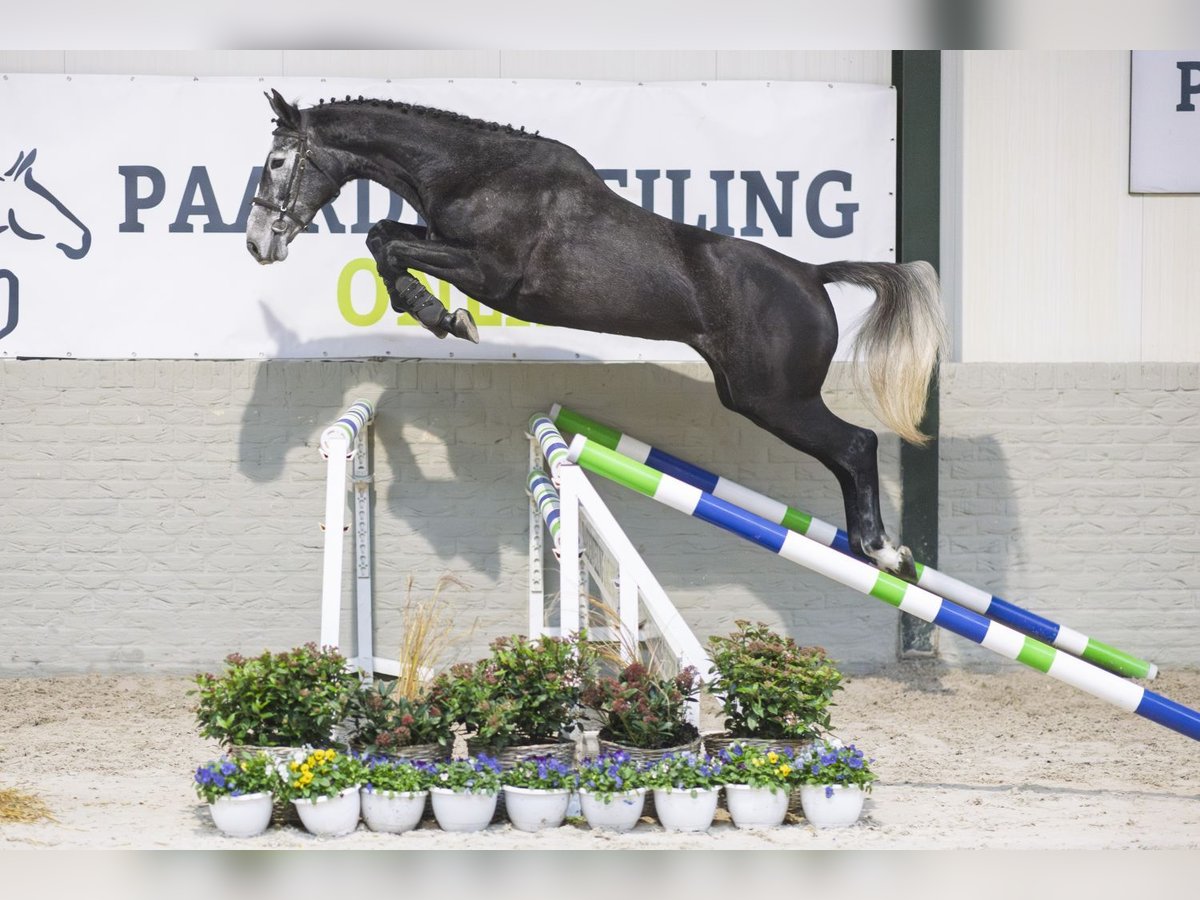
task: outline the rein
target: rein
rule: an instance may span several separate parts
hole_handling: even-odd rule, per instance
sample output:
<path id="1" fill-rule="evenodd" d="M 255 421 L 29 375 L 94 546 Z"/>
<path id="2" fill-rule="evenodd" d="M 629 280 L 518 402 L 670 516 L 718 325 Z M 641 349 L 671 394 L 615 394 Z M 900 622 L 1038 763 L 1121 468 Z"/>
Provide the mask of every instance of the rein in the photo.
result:
<path id="1" fill-rule="evenodd" d="M 275 131 L 276 135 L 294 136 L 299 142 L 284 198 L 281 205 L 255 195 L 251 203 L 279 214 L 270 227 L 275 234 L 283 234 L 289 230 L 288 219 L 293 223 L 297 230 L 307 227 L 308 223 L 296 216 L 293 210 L 301 190 L 305 168 L 309 166 L 332 184 L 335 190 L 332 199 L 336 199 L 340 193 L 340 184 L 316 162 L 307 133 L 281 128 Z"/>

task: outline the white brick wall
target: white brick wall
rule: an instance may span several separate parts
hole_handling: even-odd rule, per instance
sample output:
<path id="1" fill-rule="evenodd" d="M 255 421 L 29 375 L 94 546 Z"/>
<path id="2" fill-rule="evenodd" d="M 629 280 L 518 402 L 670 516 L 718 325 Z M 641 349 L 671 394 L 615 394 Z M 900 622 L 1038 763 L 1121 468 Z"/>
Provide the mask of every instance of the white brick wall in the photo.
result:
<path id="1" fill-rule="evenodd" d="M 940 527 L 940 568 L 1022 606 L 1165 667 L 1200 664 L 1200 529 L 1200 366 L 1193 364 L 958 364 L 943 368 Z M 953 663 L 992 665 L 995 657 L 967 642 L 947 636 L 941 643 L 943 656 Z"/>
<path id="2" fill-rule="evenodd" d="M 460 626 L 478 625 L 458 654 L 473 659 L 497 635 L 521 631 L 526 622 L 525 422 L 556 399 L 697 463 L 840 524 L 844 517 L 834 480 L 819 465 L 719 406 L 704 367 L 689 365 L 480 364 L 429 362 L 111 362 L 2 360 L 0 375 L 0 674 L 76 671 L 195 671 L 216 666 L 227 652 L 285 648 L 317 637 L 324 466 L 315 446 L 322 428 L 351 400 L 363 395 L 379 406 L 375 437 L 377 654 L 395 656 L 408 577 L 423 597 L 445 571 L 461 576 L 472 588 L 445 590 Z M 1200 662 L 1199 531 L 1200 367 L 1193 365 L 954 365 L 943 370 L 940 569 L 1166 667 Z M 850 672 L 876 668 L 895 660 L 896 618 L 892 609 L 810 575 L 730 536 L 608 484 L 598 487 L 699 636 L 724 632 L 740 617 L 766 620 L 830 651 Z M 886 522 L 897 528 L 897 441 L 882 440 Z M 944 635 L 940 652 L 950 663 L 992 667 L 998 659 L 956 637 Z M 871 422 L 837 379 L 829 395 L 831 406 L 858 422 Z M 343 643 L 352 636 L 348 588 Z"/>
<path id="3" fill-rule="evenodd" d="M 833 478 L 815 463 L 720 406 L 704 366 L 320 362 L 2 361 L 0 369 L 0 606 L 7 614 L 0 636 L 0 674 L 82 671 L 192 671 L 217 665 L 226 653 L 282 649 L 318 636 L 324 466 L 316 448 L 321 428 L 360 395 L 375 401 L 377 654 L 395 656 L 408 577 L 425 597 L 443 572 L 453 572 L 473 586 L 445 591 L 462 626 L 479 623 L 459 654 L 473 659 L 493 636 L 524 630 L 526 619 L 525 423 L 557 399 L 699 463 L 840 523 L 842 505 Z M 802 641 L 823 644 L 852 667 L 872 667 L 889 659 L 894 645 L 894 614 L 705 525 L 603 484 L 601 490 L 699 634 L 728 631 L 737 617 L 760 618 L 788 628 Z M 889 522 L 895 522 L 895 439 L 883 440 Z M 832 403 L 868 421 L 844 391 L 833 391 Z M 352 637 L 348 587 L 343 643 Z"/>

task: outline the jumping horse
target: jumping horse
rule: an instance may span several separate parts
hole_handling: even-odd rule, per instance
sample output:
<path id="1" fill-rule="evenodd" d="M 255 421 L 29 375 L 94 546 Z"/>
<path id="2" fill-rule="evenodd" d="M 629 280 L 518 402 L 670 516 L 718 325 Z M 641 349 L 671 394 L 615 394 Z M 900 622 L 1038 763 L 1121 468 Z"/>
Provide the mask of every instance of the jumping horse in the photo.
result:
<path id="1" fill-rule="evenodd" d="M 883 422 L 906 441 L 925 442 L 919 430 L 928 385 L 946 334 L 935 271 L 929 264 L 843 261 L 815 265 L 790 258 L 764 246 L 663 218 L 615 194 L 576 150 L 546 137 L 444 111 L 387 100 L 350 99 L 299 109 L 274 91 L 268 96 L 277 124 L 247 227 L 247 249 L 262 265 L 285 259 L 288 245 L 349 180 L 366 178 L 389 188 L 413 206 L 428 226 L 409 226 L 384 219 L 373 227 L 366 240 L 397 309 L 411 311 L 434 333 L 478 340 L 467 312 L 451 313 L 413 284 L 410 268 L 449 282 L 492 308 L 530 322 L 689 344 L 709 365 L 721 403 L 828 467 L 842 487 L 850 546 L 885 570 L 913 576 L 912 555 L 886 535 L 880 513 L 876 433 L 833 415 L 820 394 L 838 342 L 837 322 L 825 284 L 841 281 L 871 289 L 877 296 L 860 328 L 855 350 L 864 371 L 859 385 Z"/>

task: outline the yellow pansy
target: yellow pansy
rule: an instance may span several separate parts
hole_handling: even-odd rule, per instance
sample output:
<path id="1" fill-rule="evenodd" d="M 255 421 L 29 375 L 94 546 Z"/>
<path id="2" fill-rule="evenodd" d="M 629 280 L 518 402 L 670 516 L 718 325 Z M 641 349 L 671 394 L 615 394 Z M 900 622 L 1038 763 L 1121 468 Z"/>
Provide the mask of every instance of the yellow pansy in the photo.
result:
<path id="1" fill-rule="evenodd" d="M 767 754 L 767 758 L 770 763 L 774 764 L 778 762 L 779 758 L 778 754 L 772 751 Z"/>
<path id="2" fill-rule="evenodd" d="M 300 764 L 296 761 L 292 761 L 289 765 L 290 771 L 295 772 L 300 769 Z"/>
<path id="3" fill-rule="evenodd" d="M 790 766 L 785 763 L 779 767 L 778 771 L 781 776 L 786 777 L 789 775 L 792 770 Z"/>

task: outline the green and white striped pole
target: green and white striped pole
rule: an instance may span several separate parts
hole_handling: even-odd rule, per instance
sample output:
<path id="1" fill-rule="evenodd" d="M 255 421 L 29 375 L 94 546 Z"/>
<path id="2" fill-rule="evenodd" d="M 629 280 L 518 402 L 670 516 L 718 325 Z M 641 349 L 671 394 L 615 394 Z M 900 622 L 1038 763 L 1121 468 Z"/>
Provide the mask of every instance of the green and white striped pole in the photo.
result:
<path id="1" fill-rule="evenodd" d="M 846 532 L 803 511 L 768 497 L 656 448 L 620 431 L 555 404 L 549 416 L 560 429 L 575 434 L 582 434 L 604 446 L 674 477 L 847 555 L 854 556 Z M 1129 677 L 1154 679 L 1158 666 L 1025 609 L 918 562 L 916 585 L 1110 671 Z"/>
<path id="2" fill-rule="evenodd" d="M 959 635 L 1119 707 L 1154 721 L 1196 740 L 1200 740 L 1200 714 L 1143 687 L 909 583 L 702 490 L 605 447 L 578 433 L 569 446 L 569 459 L 587 470 L 652 498 L 665 505 L 722 528 L 820 574 Z"/>

